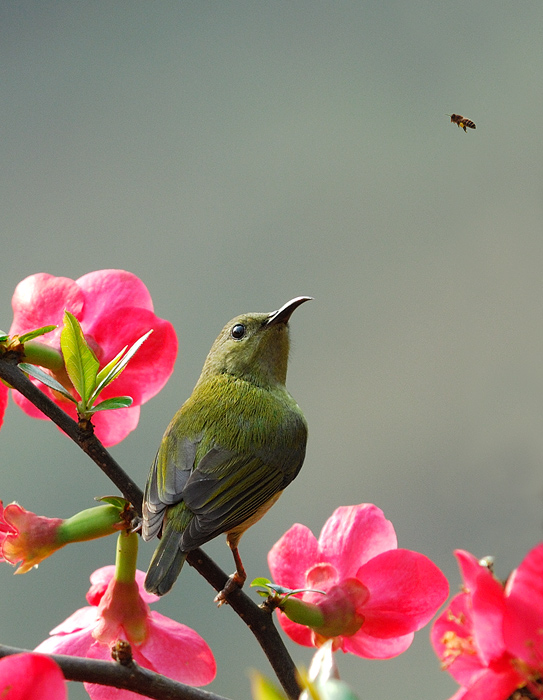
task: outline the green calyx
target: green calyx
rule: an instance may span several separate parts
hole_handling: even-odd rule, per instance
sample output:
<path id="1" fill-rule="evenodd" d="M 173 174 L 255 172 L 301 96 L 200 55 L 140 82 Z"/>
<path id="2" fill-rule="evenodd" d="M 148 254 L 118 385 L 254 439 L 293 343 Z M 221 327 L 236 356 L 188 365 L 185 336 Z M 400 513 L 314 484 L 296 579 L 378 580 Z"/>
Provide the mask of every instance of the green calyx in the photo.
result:
<path id="1" fill-rule="evenodd" d="M 57 536 L 58 543 L 63 545 L 68 543 L 86 541 L 109 535 L 119 531 L 125 527 L 125 523 L 121 517 L 121 512 L 118 507 L 108 504 L 87 509 L 76 514 L 70 518 L 63 521 L 58 529 Z"/>

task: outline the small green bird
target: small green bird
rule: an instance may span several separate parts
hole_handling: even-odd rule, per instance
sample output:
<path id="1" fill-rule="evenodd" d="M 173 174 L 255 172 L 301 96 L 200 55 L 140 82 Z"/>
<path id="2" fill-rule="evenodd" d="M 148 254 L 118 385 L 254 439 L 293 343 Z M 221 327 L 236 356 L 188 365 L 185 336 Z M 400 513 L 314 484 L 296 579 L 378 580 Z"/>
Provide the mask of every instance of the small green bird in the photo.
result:
<path id="1" fill-rule="evenodd" d="M 238 551 L 238 543 L 244 531 L 260 519 L 277 500 L 283 490 L 299 473 L 305 456 L 307 427 L 303 413 L 285 387 L 289 349 L 288 321 L 296 308 L 312 297 L 300 296 L 291 300 L 275 312 L 244 314 L 233 319 L 225 326 L 213 344 L 192 394 L 173 418 L 164 435 L 147 482 L 144 498 L 142 536 L 145 541 L 161 534 L 161 540 L 154 554 L 145 579 L 145 587 L 148 592 L 163 595 L 171 589 L 179 574 L 188 553 L 222 533 L 227 533 L 227 542 L 234 556 L 236 572 L 215 599 L 220 605 L 228 592 L 244 583 L 246 576 Z"/>

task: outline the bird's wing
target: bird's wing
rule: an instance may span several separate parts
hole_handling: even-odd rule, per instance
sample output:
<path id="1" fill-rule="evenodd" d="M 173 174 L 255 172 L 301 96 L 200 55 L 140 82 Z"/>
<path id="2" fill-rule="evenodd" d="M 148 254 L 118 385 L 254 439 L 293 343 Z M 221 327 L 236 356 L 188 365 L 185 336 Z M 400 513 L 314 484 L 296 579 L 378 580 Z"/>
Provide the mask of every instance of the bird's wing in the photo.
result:
<path id="1" fill-rule="evenodd" d="M 146 485 L 143 506 L 143 516 L 142 537 L 146 542 L 158 534 L 161 528 L 166 507 L 179 502 L 183 499 L 183 490 L 194 466 L 196 451 L 201 436 L 192 439 L 186 438 L 179 440 L 167 432 L 158 451 Z"/>
<path id="2" fill-rule="evenodd" d="M 234 528 L 248 520 L 263 506 L 284 488 L 284 474 L 282 470 L 265 463 L 261 458 L 253 455 L 244 456 L 216 446 L 206 453 L 186 482 L 183 492 L 183 501 L 195 516 L 183 533 L 182 548 L 188 550 L 198 547 L 218 535 Z"/>

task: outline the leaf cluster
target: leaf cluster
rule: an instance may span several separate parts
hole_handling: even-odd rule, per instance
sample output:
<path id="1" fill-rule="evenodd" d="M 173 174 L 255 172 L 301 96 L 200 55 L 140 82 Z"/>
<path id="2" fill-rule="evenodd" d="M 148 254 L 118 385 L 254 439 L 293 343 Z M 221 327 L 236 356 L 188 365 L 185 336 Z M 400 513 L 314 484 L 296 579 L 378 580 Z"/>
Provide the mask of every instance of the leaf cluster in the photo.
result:
<path id="1" fill-rule="evenodd" d="M 75 397 L 70 391 L 51 375 L 35 365 L 21 362 L 19 366 L 24 372 L 38 380 L 76 405 L 77 412 L 80 419 L 89 419 L 98 411 L 124 408 L 132 405 L 133 399 L 128 396 L 112 397 L 97 403 L 100 393 L 120 375 L 136 352 L 153 331 L 151 330 L 138 339 L 131 347 L 125 346 L 109 363 L 99 370 L 99 362 L 85 337 L 78 321 L 73 314 L 65 310 L 64 323 L 60 338 L 63 357 L 67 374 L 80 399 Z M 37 330 L 20 337 L 19 342 L 36 337 L 55 328 L 55 326 Z"/>

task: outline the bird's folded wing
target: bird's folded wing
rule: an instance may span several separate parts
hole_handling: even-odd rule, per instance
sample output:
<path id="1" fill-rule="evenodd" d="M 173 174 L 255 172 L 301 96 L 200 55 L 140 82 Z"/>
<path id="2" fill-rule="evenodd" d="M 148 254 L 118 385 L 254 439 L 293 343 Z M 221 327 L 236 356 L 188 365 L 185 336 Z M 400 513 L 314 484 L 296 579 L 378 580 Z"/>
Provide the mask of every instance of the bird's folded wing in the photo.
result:
<path id="1" fill-rule="evenodd" d="M 219 447 L 215 447 L 208 451 L 186 482 L 183 492 L 183 499 L 186 505 L 195 515 L 183 535 L 182 548 L 188 550 L 199 546 L 221 533 L 229 531 L 248 520 L 284 487 L 284 473 L 279 469 L 265 464 L 259 457 L 240 455 Z"/>
<path id="2" fill-rule="evenodd" d="M 146 486 L 143 507 L 143 519 L 142 536 L 145 541 L 151 539 L 159 533 L 166 507 L 177 503 L 183 499 L 182 492 L 194 466 L 196 451 L 200 438 L 178 440 L 171 434 L 165 436 L 158 451 Z"/>

